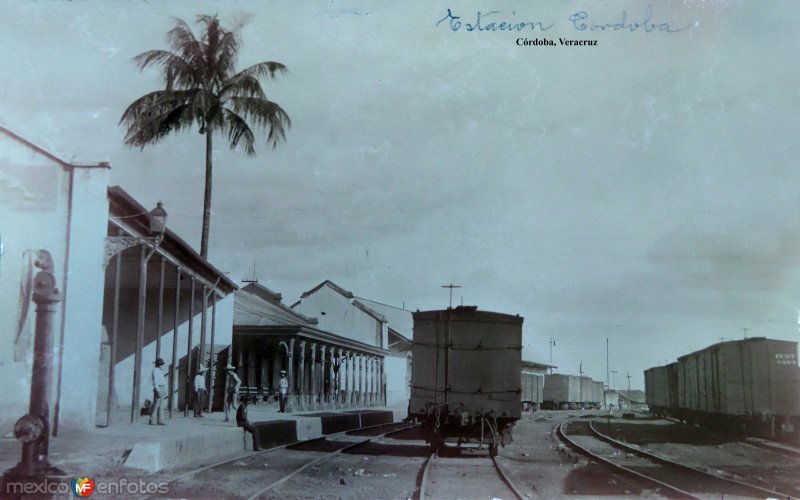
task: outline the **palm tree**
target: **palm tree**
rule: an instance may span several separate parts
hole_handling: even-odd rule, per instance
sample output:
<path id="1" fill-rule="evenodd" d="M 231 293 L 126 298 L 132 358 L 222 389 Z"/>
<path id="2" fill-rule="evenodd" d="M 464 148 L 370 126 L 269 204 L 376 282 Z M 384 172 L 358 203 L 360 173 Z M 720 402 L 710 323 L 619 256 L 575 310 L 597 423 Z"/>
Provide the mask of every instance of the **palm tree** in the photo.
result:
<path id="1" fill-rule="evenodd" d="M 217 132 L 225 136 L 231 149 L 241 149 L 248 155 L 254 155 L 255 136 L 248 122 L 266 131 L 266 141 L 274 149 L 281 140 L 285 140 L 285 130 L 292 125 L 289 116 L 278 104 L 267 99 L 260 82 L 261 78 L 273 78 L 279 73 L 287 73 L 286 66 L 277 62 L 261 62 L 238 72 L 234 72 L 241 44 L 240 31 L 245 23 L 239 22 L 230 30 L 224 28 L 216 16 L 200 15 L 196 23 L 202 27 L 202 34 L 198 40 L 185 20 L 176 19 L 176 25 L 166 34 L 171 50 L 152 50 L 141 53 L 133 59 L 141 71 L 150 66 L 161 66 L 166 89 L 149 93 L 134 101 L 123 113 L 119 123 L 128 126 L 124 144 L 141 148 L 159 141 L 172 132 L 178 132 L 197 124 L 206 141 L 205 183 L 201 248 L 201 256 L 207 259 L 211 208 L 213 136 Z"/>

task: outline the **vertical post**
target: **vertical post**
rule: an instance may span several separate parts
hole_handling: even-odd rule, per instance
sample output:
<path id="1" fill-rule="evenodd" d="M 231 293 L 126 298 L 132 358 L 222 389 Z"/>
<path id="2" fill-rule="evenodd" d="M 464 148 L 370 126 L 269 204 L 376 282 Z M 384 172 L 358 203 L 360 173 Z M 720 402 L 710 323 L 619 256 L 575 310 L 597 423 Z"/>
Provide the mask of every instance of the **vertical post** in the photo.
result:
<path id="1" fill-rule="evenodd" d="M 190 293 L 189 316 L 187 348 L 187 369 L 185 385 L 184 408 L 184 417 L 187 417 L 190 403 L 191 393 L 192 367 L 193 328 L 195 293 L 195 281 L 193 277 L 190 277 Z"/>
<path id="2" fill-rule="evenodd" d="M 300 344 L 298 381 L 299 383 L 299 406 L 301 410 L 305 410 L 307 407 L 306 399 L 305 380 L 305 351 L 306 341 L 301 341 Z"/>
<path id="3" fill-rule="evenodd" d="M 147 273 L 147 248 L 141 245 L 140 253 L 138 304 L 137 327 L 135 343 L 133 385 L 131 416 L 131 423 L 138 422 L 142 377 L 141 371 L 143 362 L 142 355 L 144 336 L 144 329 L 146 301 Z"/>
<path id="4" fill-rule="evenodd" d="M 320 345 L 320 363 L 319 384 L 316 388 L 315 395 L 318 395 L 320 404 L 319 407 L 325 407 L 325 371 L 326 355 L 327 345 Z"/>
<path id="5" fill-rule="evenodd" d="M 357 370 L 358 378 L 358 404 L 363 406 L 364 402 L 364 356 L 359 353 L 357 362 L 358 372 Z"/>
<path id="6" fill-rule="evenodd" d="M 366 360 L 367 362 L 366 378 L 367 384 L 367 401 L 368 405 L 372 405 L 374 398 L 374 382 L 373 371 L 374 367 L 373 363 L 374 359 L 372 356 L 368 356 Z"/>
<path id="7" fill-rule="evenodd" d="M 202 297 L 201 308 L 202 310 L 200 339 L 198 351 L 197 362 L 198 369 L 203 362 L 205 357 L 205 356 L 207 321 L 206 314 L 207 316 L 207 287 L 204 283 L 202 286 Z"/>
<path id="8" fill-rule="evenodd" d="M 214 364 L 215 350 L 214 346 L 215 338 L 216 306 L 217 298 L 215 293 L 212 303 L 211 339 L 210 341 L 211 345 L 208 364 L 209 371 L 208 400 L 208 413 L 212 413 L 213 409 L 214 383 L 215 383 L 215 362 Z"/>
<path id="9" fill-rule="evenodd" d="M 331 358 L 330 365 L 328 365 L 328 377 L 330 380 L 330 384 L 328 387 L 329 394 L 328 395 L 328 399 L 331 403 L 331 408 L 336 408 L 336 386 L 338 381 L 337 379 L 336 366 L 337 362 L 336 355 L 336 349 L 331 345 Z"/>
<path id="10" fill-rule="evenodd" d="M 350 381 L 351 365 L 350 354 L 348 350 L 343 353 L 342 363 L 342 367 L 344 370 L 343 379 L 344 385 L 343 383 L 342 396 L 342 403 L 345 407 L 349 407 L 350 403 L 350 394 L 351 390 Z"/>
<path id="11" fill-rule="evenodd" d="M 162 333 L 163 311 L 164 289 L 165 263 L 166 258 L 162 255 L 160 259 L 160 269 L 159 290 L 157 310 L 156 342 L 156 353 L 155 357 L 157 358 L 161 357 L 161 337 Z"/>
<path id="12" fill-rule="evenodd" d="M 606 358 L 607 370 L 607 386 L 610 390 L 610 381 L 609 360 L 609 340 L 610 339 L 606 338 L 606 350 L 607 354 Z"/>
<path id="13" fill-rule="evenodd" d="M 294 353 L 295 339 L 293 338 L 289 340 L 289 347 L 287 355 L 288 357 L 288 382 L 289 386 L 288 391 L 293 394 L 294 390 Z M 289 406 L 288 411 L 292 411 L 293 409 L 291 405 L 292 397 L 287 397 L 287 405 Z"/>
<path id="14" fill-rule="evenodd" d="M 122 251 L 115 256 L 115 273 L 113 302 L 112 325 L 110 353 L 109 382 L 108 380 L 107 418 L 107 426 L 111 426 L 113 422 L 113 407 L 113 397 L 115 389 L 115 377 L 116 351 L 118 340 L 119 316 L 119 303 L 121 272 L 121 263 Z"/>
<path id="15" fill-rule="evenodd" d="M 174 396 L 176 384 L 175 384 L 178 372 L 177 359 L 178 333 L 180 302 L 181 278 L 182 268 L 176 267 L 175 301 L 173 321 L 172 356 L 170 373 L 169 378 L 169 415 L 172 419 L 175 402 Z"/>

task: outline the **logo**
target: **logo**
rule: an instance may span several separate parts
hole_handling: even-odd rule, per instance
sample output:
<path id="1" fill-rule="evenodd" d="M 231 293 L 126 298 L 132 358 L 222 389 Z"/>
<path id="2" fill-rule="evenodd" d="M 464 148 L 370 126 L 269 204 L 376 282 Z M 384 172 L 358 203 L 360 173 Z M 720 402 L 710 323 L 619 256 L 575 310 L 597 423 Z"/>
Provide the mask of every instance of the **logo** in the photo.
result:
<path id="1" fill-rule="evenodd" d="M 77 497 L 87 497 L 91 495 L 94 491 L 95 487 L 95 481 L 85 476 L 83 477 L 77 477 L 73 479 L 71 485 L 73 494 Z"/>

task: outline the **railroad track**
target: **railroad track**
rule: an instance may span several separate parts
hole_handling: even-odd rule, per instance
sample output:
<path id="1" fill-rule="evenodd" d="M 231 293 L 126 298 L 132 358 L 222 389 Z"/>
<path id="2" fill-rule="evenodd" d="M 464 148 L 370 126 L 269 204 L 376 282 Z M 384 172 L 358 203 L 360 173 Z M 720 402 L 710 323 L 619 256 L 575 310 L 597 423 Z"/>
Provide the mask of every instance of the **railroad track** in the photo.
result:
<path id="1" fill-rule="evenodd" d="M 512 482 L 495 457 L 488 456 L 450 457 L 441 457 L 436 454 L 431 453 L 426 460 L 417 481 L 418 500 L 426 500 L 432 498 L 467 498 L 482 497 L 485 492 L 491 497 L 498 498 L 508 498 L 512 497 L 522 500 L 526 498 Z"/>
<path id="2" fill-rule="evenodd" d="M 771 481 L 750 473 L 750 470 L 745 470 L 740 466 L 733 469 L 728 466 L 715 464 L 711 467 L 718 473 L 709 472 L 709 470 L 696 468 L 647 451 L 637 447 L 631 447 L 628 443 L 622 442 L 600 432 L 594 424 L 596 420 L 591 423 L 593 432 L 602 439 L 613 442 L 640 453 L 648 454 L 656 459 L 671 462 L 680 466 L 740 484 L 750 486 L 755 486 L 762 489 L 763 493 L 786 498 L 797 498 L 796 494 L 778 492 L 776 488 L 789 488 L 789 492 L 797 487 L 787 486 L 785 481 L 781 487 L 781 481 Z M 761 452 L 767 451 L 782 456 L 787 459 L 796 461 L 798 456 L 795 452 L 749 440 L 738 441 L 738 444 Z M 667 418 L 663 420 L 671 421 L 677 425 L 686 425 L 678 420 Z M 643 412 L 636 412 L 650 417 L 653 415 Z"/>
<path id="3" fill-rule="evenodd" d="M 226 460 L 187 471 L 173 477 L 166 482 L 169 489 L 169 498 L 216 497 L 231 497 L 231 491 L 222 488 L 234 481 L 237 491 L 234 496 L 250 500 L 270 495 L 272 491 L 284 484 L 300 473 L 340 454 L 371 442 L 375 442 L 392 435 L 410 430 L 417 426 L 402 422 L 389 423 L 344 431 L 309 440 L 301 441 L 275 447 Z M 287 450 L 301 450 L 305 453 L 290 454 Z M 224 478 L 224 481 L 214 481 L 215 478 Z"/>
<path id="4" fill-rule="evenodd" d="M 788 495 L 745 482 L 719 476 L 672 461 L 618 441 L 599 433 L 590 420 L 573 418 L 562 423 L 558 428 L 559 436 L 573 447 L 595 460 L 608 464 L 653 485 L 657 491 L 682 497 L 702 499 L 724 495 L 733 495 L 745 497 L 777 497 L 788 498 Z"/>

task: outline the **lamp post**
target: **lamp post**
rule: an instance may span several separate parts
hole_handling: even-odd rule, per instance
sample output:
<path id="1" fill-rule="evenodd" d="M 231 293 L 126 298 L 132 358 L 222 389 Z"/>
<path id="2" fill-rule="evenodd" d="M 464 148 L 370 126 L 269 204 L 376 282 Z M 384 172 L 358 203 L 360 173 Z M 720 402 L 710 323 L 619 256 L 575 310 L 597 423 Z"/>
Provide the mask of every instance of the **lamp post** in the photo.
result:
<path id="1" fill-rule="evenodd" d="M 131 423 L 136 422 L 140 413 L 138 408 L 140 396 L 142 355 L 144 340 L 144 331 L 147 281 L 147 266 L 148 262 L 158 249 L 163 240 L 166 229 L 167 212 L 163 207 L 163 203 L 159 201 L 156 207 L 148 213 L 149 236 L 110 236 L 106 238 L 104 265 L 107 267 L 111 259 L 115 256 L 119 259 L 119 255 L 122 251 L 137 246 L 141 246 L 139 269 L 139 284 L 137 330 L 134 355 L 134 379 L 131 410 Z M 114 388 L 113 383 L 114 369 L 116 361 L 117 326 L 115 323 L 112 333 L 108 409 L 108 414 L 111 415 L 111 402 Z"/>
<path id="2" fill-rule="evenodd" d="M 548 343 L 549 343 L 550 355 L 550 363 L 551 367 L 550 368 L 550 372 L 552 375 L 553 371 L 553 366 L 552 368 L 553 362 L 553 348 L 555 345 L 555 340 L 551 337 Z"/>

